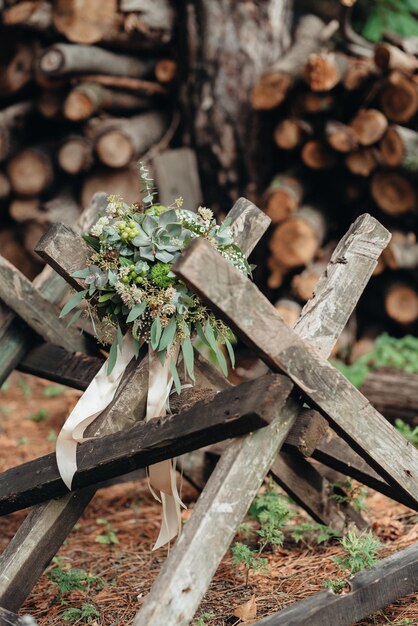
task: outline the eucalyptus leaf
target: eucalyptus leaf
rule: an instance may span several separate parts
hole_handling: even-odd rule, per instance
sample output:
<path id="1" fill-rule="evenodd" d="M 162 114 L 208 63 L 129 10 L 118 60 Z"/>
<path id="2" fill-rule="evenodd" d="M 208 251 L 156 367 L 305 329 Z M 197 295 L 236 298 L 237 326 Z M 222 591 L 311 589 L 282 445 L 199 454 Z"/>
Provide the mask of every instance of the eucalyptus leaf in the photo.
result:
<path id="1" fill-rule="evenodd" d="M 79 305 L 86 295 L 88 290 L 84 290 L 77 293 L 66 303 L 61 311 L 59 318 L 60 317 L 61 318 L 65 316 L 66 315 L 78 305 Z"/>
<path id="2" fill-rule="evenodd" d="M 161 322 L 159 317 L 156 317 L 151 326 L 150 336 L 151 344 L 153 350 L 157 350 L 160 340 L 162 332 Z"/>
<path id="3" fill-rule="evenodd" d="M 127 323 L 133 322 L 136 319 L 143 314 L 147 306 L 145 302 L 141 302 L 134 305 L 134 306 L 131 310 L 126 320 Z"/>
<path id="4" fill-rule="evenodd" d="M 169 350 L 174 340 L 177 328 L 176 319 L 174 315 L 170 320 L 169 324 L 165 327 L 162 333 L 160 343 L 159 341 L 158 350 L 160 351 L 165 350 Z"/>
<path id="5" fill-rule="evenodd" d="M 229 356 L 231 363 L 232 368 L 235 368 L 235 355 L 233 347 L 230 341 L 226 338 L 225 339 L 225 343 Z"/>
<path id="6" fill-rule="evenodd" d="M 107 370 L 107 375 L 109 376 L 113 370 L 116 363 L 117 357 L 117 351 L 118 347 L 117 342 L 116 340 L 112 345 L 109 352 Z"/>
<path id="7" fill-rule="evenodd" d="M 91 247 L 96 251 L 100 251 L 100 242 L 98 239 L 87 234 L 83 234 L 82 237 L 88 244 Z"/>
<path id="8" fill-rule="evenodd" d="M 170 362 L 170 370 L 173 377 L 174 385 L 179 396 L 181 392 L 181 384 L 177 369 L 175 362 L 172 359 Z"/>
<path id="9" fill-rule="evenodd" d="M 101 303 L 105 302 L 111 299 L 115 294 L 115 292 L 111 291 L 113 292 L 110 292 L 100 295 L 98 299 L 98 302 Z"/>
<path id="10" fill-rule="evenodd" d="M 68 328 L 70 327 L 78 320 L 82 313 L 82 310 L 77 310 L 71 317 L 69 321 L 66 326 Z"/>
<path id="11" fill-rule="evenodd" d="M 90 268 L 88 267 L 85 268 L 77 271 L 71 274 L 71 276 L 75 278 L 79 278 L 83 279 L 87 277 L 87 276 L 90 272 Z"/>
<path id="12" fill-rule="evenodd" d="M 181 347 L 182 351 L 186 370 L 190 378 L 195 382 L 194 369 L 194 350 L 191 342 L 189 338 L 187 338 L 182 342 Z"/>
<path id="13" fill-rule="evenodd" d="M 122 331 L 119 325 L 117 327 L 117 342 L 119 350 L 122 350 L 122 346 L 123 336 Z"/>

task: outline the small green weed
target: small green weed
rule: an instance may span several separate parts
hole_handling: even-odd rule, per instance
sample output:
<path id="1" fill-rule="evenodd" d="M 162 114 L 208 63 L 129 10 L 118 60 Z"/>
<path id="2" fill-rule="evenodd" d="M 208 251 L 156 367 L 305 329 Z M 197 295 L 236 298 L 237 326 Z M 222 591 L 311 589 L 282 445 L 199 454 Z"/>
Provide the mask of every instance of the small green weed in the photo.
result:
<path id="1" fill-rule="evenodd" d="M 27 419 L 33 422 L 38 423 L 42 422 L 48 419 L 49 415 L 47 409 L 43 408 L 41 408 L 35 413 L 28 415 L 26 419 Z"/>
<path id="2" fill-rule="evenodd" d="M 59 594 L 62 598 L 66 593 L 74 591 L 87 591 L 91 588 L 98 590 L 103 589 L 105 582 L 101 577 L 91 574 L 79 569 L 62 569 L 62 567 L 56 567 L 48 572 L 48 576 L 51 581 L 57 585 Z"/>
<path id="3" fill-rule="evenodd" d="M 347 584 L 346 580 L 342 579 L 336 579 L 334 580 L 328 581 L 324 581 L 323 586 L 326 588 L 331 588 L 333 592 L 337 594 L 341 593 L 344 588 Z"/>
<path id="4" fill-rule="evenodd" d="M 395 424 L 396 429 L 410 442 L 414 445 L 418 447 L 418 426 L 413 427 L 408 424 L 400 419 L 396 419 Z"/>
<path id="5" fill-rule="evenodd" d="M 17 381 L 17 384 L 20 389 L 25 397 L 25 398 L 29 398 L 32 397 L 33 392 L 32 387 L 28 381 L 24 378 L 23 377 L 19 377 Z"/>
<path id="6" fill-rule="evenodd" d="M 371 567 L 378 562 L 377 554 L 382 546 L 381 542 L 375 538 L 371 531 L 365 530 L 359 532 L 351 529 L 339 542 L 345 552 L 344 556 L 331 558 L 337 565 L 341 572 L 350 575 L 356 574 L 364 569 Z M 333 581 L 325 581 L 324 586 L 329 587 L 335 590 L 340 587 L 341 579 Z"/>
<path id="7" fill-rule="evenodd" d="M 73 623 L 77 622 L 81 620 L 86 620 L 89 625 L 96 618 L 100 617 L 100 613 L 98 611 L 95 606 L 89 603 L 83 603 L 80 608 L 76 607 L 69 608 L 64 611 L 62 615 L 63 620 Z"/>
<path id="8" fill-rule="evenodd" d="M 66 391 L 66 387 L 65 387 L 61 385 L 49 385 L 44 388 L 43 392 L 43 396 L 46 397 L 55 397 L 61 395 Z"/>
<path id="9" fill-rule="evenodd" d="M 248 546 L 237 541 L 231 548 L 231 552 L 233 556 L 233 565 L 238 566 L 244 566 L 246 575 L 245 584 L 248 585 L 249 576 L 250 572 L 254 572 L 267 573 L 268 569 L 267 570 L 268 563 L 267 559 L 259 557 L 259 552 L 251 550 Z"/>
<path id="10" fill-rule="evenodd" d="M 200 615 L 195 621 L 193 625 L 194 626 L 206 626 L 208 620 L 214 617 L 214 612 L 210 611 L 209 612 L 205 612 Z"/>
<path id="11" fill-rule="evenodd" d="M 279 546 L 283 545 L 284 535 L 284 529 L 287 523 L 293 514 L 289 507 L 289 502 L 288 498 L 277 493 L 274 488 L 274 484 L 268 483 L 266 491 L 255 498 L 249 510 L 249 514 L 259 522 L 260 528 L 256 531 L 259 537 L 260 553 L 268 546 Z"/>
<path id="12" fill-rule="evenodd" d="M 16 439 L 16 444 L 19 446 L 23 445 L 27 445 L 29 441 L 29 438 L 25 436 L 23 436 Z"/>
<path id="13" fill-rule="evenodd" d="M 337 503 L 350 506 L 358 512 L 367 510 L 366 503 L 367 490 L 361 486 L 354 486 L 354 485 L 351 479 L 345 479 L 347 480 L 334 482 L 332 486 L 335 492 L 335 493 L 329 497 L 337 502 Z"/>
<path id="14" fill-rule="evenodd" d="M 97 543 L 109 545 L 119 544 L 119 541 L 117 537 L 118 530 L 113 528 L 107 519 L 101 518 L 96 519 L 96 523 L 104 527 L 103 532 L 95 537 L 95 540 Z"/>
<path id="15" fill-rule="evenodd" d="M 297 543 L 312 535 L 314 536 L 315 542 L 319 545 L 327 542 L 338 537 L 340 533 L 332 528 L 318 523 L 303 522 L 296 525 L 291 528 L 291 538 Z"/>
<path id="16" fill-rule="evenodd" d="M 56 442 L 57 438 L 57 432 L 53 429 L 51 429 L 48 434 L 46 438 L 47 440 L 48 441 L 53 443 Z"/>

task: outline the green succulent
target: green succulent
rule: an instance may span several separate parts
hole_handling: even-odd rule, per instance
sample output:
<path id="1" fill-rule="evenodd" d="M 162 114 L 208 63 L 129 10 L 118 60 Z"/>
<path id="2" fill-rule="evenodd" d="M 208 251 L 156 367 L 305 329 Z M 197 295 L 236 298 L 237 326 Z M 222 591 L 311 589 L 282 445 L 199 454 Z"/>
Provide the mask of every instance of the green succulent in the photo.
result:
<path id="1" fill-rule="evenodd" d="M 171 271 L 171 265 L 167 263 L 157 262 L 151 269 L 150 275 L 152 280 L 158 287 L 165 288 L 173 285 L 175 281 L 175 277 Z"/>

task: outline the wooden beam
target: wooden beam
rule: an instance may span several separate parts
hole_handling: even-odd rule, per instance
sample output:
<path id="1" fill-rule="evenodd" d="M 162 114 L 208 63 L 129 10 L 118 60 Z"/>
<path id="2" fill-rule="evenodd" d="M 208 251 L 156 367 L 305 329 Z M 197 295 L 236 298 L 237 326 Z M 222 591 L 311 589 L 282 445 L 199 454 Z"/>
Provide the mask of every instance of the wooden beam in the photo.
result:
<path id="1" fill-rule="evenodd" d="M 199 499 L 181 536 L 168 557 L 152 590 L 135 619 L 134 626 L 184 626 L 190 623 L 219 563 L 229 546 L 239 525 L 286 437 L 297 417 L 301 405 L 292 398 L 270 426 L 240 440 L 233 441 L 223 453 Z M 319 352 L 325 357 L 329 356 L 332 346 L 336 342 L 377 263 L 377 259 L 388 240 L 388 233 L 375 219 L 368 217 L 357 221 L 338 245 L 315 292 L 315 307 L 308 303 L 297 330 L 303 338 L 315 343 Z M 225 283 L 231 291 L 225 296 L 228 301 L 234 288 L 224 281 L 227 275 L 216 273 L 211 275 L 211 284 L 216 284 L 223 294 Z M 336 263 L 339 258 L 346 258 L 346 264 Z M 272 336 L 272 343 L 276 346 L 276 337 Z"/>
<path id="2" fill-rule="evenodd" d="M 174 269 L 179 276 L 271 367 L 287 374 L 293 381 L 324 414 L 337 432 L 391 484 L 418 505 L 418 451 L 375 410 L 360 392 L 349 383 L 345 377 L 319 355 L 317 350 L 287 327 L 272 304 L 259 292 L 256 286 L 225 260 L 204 240 L 196 239 L 180 257 Z M 348 282 L 344 285 L 347 296 L 354 284 Z M 364 216 L 356 221 L 369 222 L 371 216 Z M 334 263 L 345 264 L 348 259 L 337 259 Z M 387 242 L 388 237 L 382 233 Z"/>
<path id="3" fill-rule="evenodd" d="M 74 490 L 168 459 L 216 442 L 248 433 L 268 425 L 283 406 L 293 386 L 289 379 L 280 375 L 268 374 L 256 380 L 222 391 L 212 399 L 198 402 L 189 410 L 180 414 L 137 424 L 127 433 L 123 431 L 80 444 L 77 452 L 78 470 L 74 478 Z M 64 494 L 68 491 L 59 474 L 55 454 L 50 454 L 0 473 L 0 516 Z"/>
<path id="4" fill-rule="evenodd" d="M 22 325 L 10 309 L 0 303 L 0 384 L 6 379 L 19 361 L 33 346 L 36 339 L 31 331 Z M 51 302 L 58 304 L 68 290 L 67 284 L 50 267 L 46 267 L 33 281 L 34 286 Z M 90 205 L 80 217 L 77 227 L 80 231 L 89 228 L 97 218 L 97 213 L 106 207 L 106 193 L 97 193 L 93 197 Z"/>
<path id="5" fill-rule="evenodd" d="M 0 626 L 37 626 L 37 624 L 33 618 L 28 615 L 20 616 L 5 609 L 0 606 Z"/>
<path id="6" fill-rule="evenodd" d="M 43 538 L 32 531 L 31 513 L 25 520 L 16 536 L 10 543 L 6 552 L 0 556 L 0 605 L 13 610 L 18 609 L 43 571 L 44 566 L 42 560 L 40 568 L 31 566 L 36 561 L 39 544 Z M 85 435 L 91 436 L 104 435 L 131 427 L 136 422 L 144 417 L 146 404 L 148 377 L 148 360 L 144 360 L 129 367 L 112 404 L 89 428 Z M 43 507 L 40 519 L 44 516 L 51 529 L 50 541 L 42 547 L 45 563 L 49 562 L 65 539 L 69 531 L 89 501 L 83 502 L 82 492 L 76 492 L 72 501 L 68 496 L 46 503 Z M 231 212 L 234 221 L 233 226 L 237 244 L 244 250 L 252 250 L 260 237 L 268 227 L 269 220 L 263 216 L 262 212 L 249 201 L 241 200 L 239 212 L 234 206 Z M 83 242 L 76 233 L 72 233 L 72 245 L 64 246 L 61 253 L 56 249 L 57 257 L 51 256 L 51 261 L 58 265 L 60 261 L 67 270 L 62 273 L 68 278 L 70 273 L 82 266 L 72 269 L 72 258 L 80 248 Z M 13 553 L 19 551 L 21 561 L 30 564 L 26 569 L 27 575 L 24 586 L 19 584 L 19 580 L 14 575 L 16 568 Z M 260 234 L 260 228 L 252 229 L 248 226 L 249 221 L 259 217 L 263 219 L 264 227 Z M 206 386 L 210 385 L 210 374 L 205 372 L 202 377 L 207 381 Z M 86 262 L 91 252 L 84 249 L 85 255 L 84 260 L 80 259 L 81 264 Z M 199 371 L 201 366 L 197 363 L 196 374 L 201 378 Z M 88 230 L 89 224 L 81 225 L 81 230 Z M 99 194 L 102 198 L 106 199 L 106 194 Z"/>
<path id="7" fill-rule="evenodd" d="M 173 199 L 183 197 L 185 208 L 195 212 L 203 200 L 199 177 L 196 153 L 191 149 L 187 147 L 183 147 L 170 150 L 166 150 L 157 154 L 152 160 L 152 166 L 155 173 L 158 191 L 158 197 L 161 204 L 168 206 L 173 202 Z"/>
<path id="8" fill-rule="evenodd" d="M 349 626 L 405 596 L 418 590 L 418 544 L 415 544 L 386 558 L 370 569 L 364 570 L 348 579 L 350 590 L 340 594 L 336 594 L 330 589 L 315 594 L 255 623 L 254 626 Z"/>
<path id="9" fill-rule="evenodd" d="M 89 352 L 90 341 L 75 328 L 67 328 L 67 323 L 59 318 L 60 308 L 45 298 L 32 282 L 28 279 L 6 259 L 0 255 L 0 299 L 33 330 L 46 341 L 61 346 L 70 351 Z"/>

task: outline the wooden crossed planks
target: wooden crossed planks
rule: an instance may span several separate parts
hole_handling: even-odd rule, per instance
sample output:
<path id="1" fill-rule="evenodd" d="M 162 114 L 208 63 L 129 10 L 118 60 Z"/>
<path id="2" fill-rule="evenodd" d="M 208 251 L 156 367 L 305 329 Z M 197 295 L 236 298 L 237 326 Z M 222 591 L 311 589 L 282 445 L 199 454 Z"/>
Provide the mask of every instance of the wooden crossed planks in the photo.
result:
<path id="1" fill-rule="evenodd" d="M 0 605 L 13 610 L 19 608 L 45 567 L 56 552 L 96 491 L 90 487 L 81 490 L 34 507 L 0 558 Z M 132 362 L 126 372 L 112 404 L 87 430 L 86 436 L 106 435 L 118 431 L 127 430 L 144 416 L 146 403 L 148 376 L 148 359 L 144 358 L 137 363 Z M 40 251 L 62 275 L 78 289 L 81 287 L 69 275 L 85 264 L 91 252 L 85 242 L 70 229 L 64 227 L 52 228 L 53 236 L 47 235 L 43 238 Z M 267 228 L 270 220 L 248 201 L 241 199 L 234 206 L 230 213 L 234 239 L 248 256 Z M 205 387 L 213 387 L 210 376 L 199 374 L 199 366 L 196 373 Z M 14 366 L 22 355 L 23 350 L 13 361 Z M 102 193 L 102 209 L 106 198 Z M 53 297 L 53 288 L 48 294 Z M 85 223 L 84 230 L 90 226 Z"/>
<path id="2" fill-rule="evenodd" d="M 234 440 L 223 453 L 199 499 L 183 532 L 169 556 L 134 622 L 134 626 L 184 626 L 190 623 L 219 563 L 270 466 L 298 415 L 300 404 L 294 395 L 269 426 L 241 439 Z M 229 314 L 229 309 L 236 311 L 241 323 L 255 333 L 265 334 L 271 350 L 275 353 L 279 350 L 282 338 L 285 346 L 289 341 L 287 335 L 294 337 L 313 352 L 320 363 L 327 363 L 318 357 L 318 353 L 327 357 L 344 327 L 376 264 L 378 256 L 389 240 L 389 233 L 374 219 L 367 215 L 358 219 L 338 245 L 312 299 L 305 308 L 294 333 L 284 328 L 284 323 L 267 300 L 268 315 L 264 316 L 264 300 L 254 285 L 237 273 L 230 278 L 231 265 L 224 275 L 217 265 L 219 261 L 217 253 L 210 255 L 204 242 L 195 241 L 179 260 L 175 271 L 194 289 L 216 305 L 216 309 L 224 319 L 233 320 L 235 328 L 239 328 L 239 322 Z M 298 335 L 314 343 L 314 349 L 299 339 Z M 272 324 L 277 318 L 280 322 L 281 334 Z M 202 267 L 208 260 L 211 264 L 202 272 Z M 263 309 L 259 310 L 260 299 L 263 304 Z M 198 257 L 202 250 L 205 256 Z M 269 364 L 276 365 L 271 358 Z M 247 336 L 241 333 L 249 344 Z"/>

